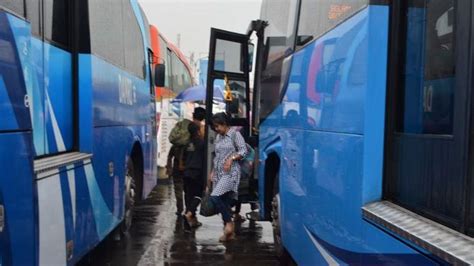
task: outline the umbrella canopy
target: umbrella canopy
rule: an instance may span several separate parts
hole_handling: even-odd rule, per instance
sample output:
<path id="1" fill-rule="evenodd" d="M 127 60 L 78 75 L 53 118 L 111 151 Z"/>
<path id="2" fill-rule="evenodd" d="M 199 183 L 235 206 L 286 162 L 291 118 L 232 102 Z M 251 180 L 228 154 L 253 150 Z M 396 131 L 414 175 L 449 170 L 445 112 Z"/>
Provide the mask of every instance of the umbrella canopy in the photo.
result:
<path id="1" fill-rule="evenodd" d="M 199 85 L 198 86 L 194 86 L 187 89 L 178 94 L 172 101 L 173 102 L 180 102 L 201 101 L 205 101 L 206 99 L 206 87 Z M 220 87 L 216 86 L 215 85 L 213 95 L 213 99 L 219 101 L 223 102 L 223 93 Z"/>

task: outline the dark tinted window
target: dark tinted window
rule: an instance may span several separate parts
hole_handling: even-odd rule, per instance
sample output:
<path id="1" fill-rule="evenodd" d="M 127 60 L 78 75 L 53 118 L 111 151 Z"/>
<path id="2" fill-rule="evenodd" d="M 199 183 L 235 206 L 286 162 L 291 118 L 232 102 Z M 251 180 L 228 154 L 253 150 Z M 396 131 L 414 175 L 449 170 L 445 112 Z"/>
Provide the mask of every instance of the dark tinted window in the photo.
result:
<path id="1" fill-rule="evenodd" d="M 143 79 L 145 75 L 146 66 L 145 59 L 144 46 L 142 34 L 136 17 L 129 0 L 123 0 L 124 43 L 125 65 L 126 70 L 131 73 Z M 149 30 L 149 27 L 145 28 Z"/>
<path id="2" fill-rule="evenodd" d="M 455 41 L 454 34 L 455 23 L 454 14 L 454 0 L 412 1 L 408 1 L 408 9 L 406 21 L 405 63 L 402 71 L 404 84 L 399 97 L 402 101 L 397 126 L 399 132 L 418 134 L 451 134 L 453 129 L 453 106 L 455 79 L 455 56 L 454 45 Z"/>
<path id="3" fill-rule="evenodd" d="M 24 16 L 24 1 L 22 0 L 0 0 L 0 7 L 3 7 L 12 11 L 16 14 L 22 16 Z"/>
<path id="4" fill-rule="evenodd" d="M 64 48 L 69 47 L 69 7 L 70 1 L 66 0 L 43 0 L 44 16 L 44 37 L 48 40 L 54 43 L 58 44 Z"/>
<path id="5" fill-rule="evenodd" d="M 31 23 L 31 29 L 33 34 L 39 36 L 40 34 L 40 11 L 41 13 L 40 7 L 39 0 L 26 0 L 26 16 L 27 20 Z"/>
<path id="6" fill-rule="evenodd" d="M 265 30 L 265 59 L 264 66 L 270 64 L 276 60 L 281 58 L 289 54 L 293 51 L 294 43 L 294 34 L 298 1 L 292 0 L 264 0 L 262 4 L 261 13 L 261 19 L 268 21 L 269 25 Z"/>
<path id="7" fill-rule="evenodd" d="M 284 81 L 288 78 L 290 67 L 291 60 L 285 60 L 287 61 L 279 60 L 267 67 L 263 73 L 261 82 L 260 101 L 260 119 L 263 120 L 269 115 L 280 105 L 282 98 L 283 91 L 283 87 L 286 82 Z"/>
<path id="8" fill-rule="evenodd" d="M 122 5 L 117 3 L 117 0 L 95 0 L 89 2 L 90 39 L 91 45 L 91 52 L 109 62 L 123 68 L 125 67 L 124 56 L 124 41 L 122 17 Z"/>
<path id="9" fill-rule="evenodd" d="M 283 65 L 284 58 L 289 55 L 294 51 L 295 35 L 295 26 L 297 19 L 298 1 L 292 0 L 264 0 L 262 4 L 261 15 L 261 19 L 268 21 L 269 25 L 265 30 L 263 69 L 261 77 L 260 104 L 260 119 L 264 119 L 275 110 L 281 101 L 282 87 L 282 81 L 285 80 L 288 74 L 288 65 Z"/>
<path id="10" fill-rule="evenodd" d="M 305 44 L 329 30 L 355 13 L 367 4 L 368 0 L 302 0 L 298 29 L 297 45 L 300 46 Z"/>

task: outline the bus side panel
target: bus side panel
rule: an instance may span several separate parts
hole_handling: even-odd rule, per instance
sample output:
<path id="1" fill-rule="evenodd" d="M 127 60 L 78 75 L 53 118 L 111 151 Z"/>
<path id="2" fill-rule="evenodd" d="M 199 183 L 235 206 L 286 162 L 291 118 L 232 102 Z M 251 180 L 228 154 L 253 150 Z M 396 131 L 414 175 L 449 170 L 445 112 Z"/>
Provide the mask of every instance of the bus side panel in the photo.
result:
<path id="1" fill-rule="evenodd" d="M 3 169 L 0 175 L 0 204 L 2 204 L 5 212 L 5 226 L 0 234 L 0 265 L 34 265 L 36 262 L 36 221 L 34 203 L 33 173 L 31 159 L 32 150 L 31 141 L 31 133 L 2 133 L 0 136 L 0 168 Z"/>
<path id="2" fill-rule="evenodd" d="M 41 156 L 46 154 L 49 152 L 46 140 L 45 113 L 44 74 L 44 64 L 43 49 L 44 43 L 39 39 L 33 36 L 30 38 L 30 47 L 29 58 L 25 62 L 25 63 L 29 69 L 30 77 L 29 82 L 27 82 L 28 93 L 30 105 L 30 109 L 33 131 L 33 141 L 35 149 L 35 156 Z"/>
<path id="3" fill-rule="evenodd" d="M 152 111 L 150 96 L 150 85 L 144 80 L 138 78 L 123 71 L 95 56 L 90 56 L 92 81 L 93 107 L 93 123 L 95 128 L 99 127 L 103 128 L 125 126 L 133 133 L 133 141 L 125 142 L 111 134 L 108 142 L 119 143 L 127 146 L 130 153 L 135 141 L 141 144 L 144 162 L 143 168 L 144 172 L 143 181 L 143 197 L 146 197 L 156 184 L 156 171 L 154 171 L 154 164 L 151 159 L 147 160 L 151 155 L 151 146 L 153 141 L 151 117 Z M 94 146 L 94 152 L 101 149 Z"/>
<path id="4" fill-rule="evenodd" d="M 72 75 L 72 58 L 71 53 L 44 42 L 43 46 L 44 68 L 44 102 L 45 110 L 44 110 L 46 134 L 45 138 L 47 143 L 46 152 L 50 154 L 59 152 L 70 151 L 73 147 L 73 118 Z"/>
<path id="5" fill-rule="evenodd" d="M 380 196 L 382 174 L 384 109 L 386 77 L 388 22 L 388 7 L 370 6 L 357 14 L 295 54 L 289 81 L 289 87 L 282 103 L 261 125 L 261 148 L 271 142 L 268 131 L 273 132 L 273 139 L 280 138 L 282 143 L 280 176 L 281 218 L 283 244 L 300 265 L 333 264 L 406 264 L 429 265 L 434 263 L 418 251 L 383 231 L 374 229 L 362 217 L 361 208 L 367 200 Z M 385 36 L 382 40 L 369 35 L 375 26 Z M 290 122 L 290 110 L 292 121 L 297 114 L 304 127 Z M 318 97 L 308 97 L 312 89 Z M 374 50 L 377 45 L 383 46 Z M 379 191 L 371 191 L 376 187 Z M 367 134 L 366 130 L 374 131 Z"/>
<path id="6" fill-rule="evenodd" d="M 1 43 L 0 50 L 0 79 L 6 89 L 1 92 L 0 96 L 2 100 L 0 104 L 0 110 L 3 116 L 0 122 L 0 131 L 31 130 L 31 122 L 28 107 L 24 73 L 26 69 L 22 64 L 23 59 L 27 57 L 28 53 L 30 33 L 30 28 L 28 23 L 4 12 L 0 10 L 0 39 Z"/>
<path id="7" fill-rule="evenodd" d="M 14 16 L 8 14 L 0 10 L 0 111 L 2 115 L 0 119 L 0 167 L 2 171 L 0 178 L 0 203 L 3 209 L 3 227 L 0 231 L 0 265 L 32 265 L 36 263 L 36 246 L 37 242 L 36 229 L 36 220 L 34 200 L 35 195 L 34 188 L 32 162 L 32 149 L 31 122 L 28 109 L 27 92 L 24 75 L 27 71 L 27 66 L 21 63 L 28 55 L 30 28 L 28 23 Z"/>
<path id="8" fill-rule="evenodd" d="M 102 193 L 100 183 L 102 179 L 107 179 L 118 182 L 116 177 L 100 176 L 95 170 L 97 167 L 93 157 L 94 162 L 87 160 L 84 161 L 84 166 L 76 168 L 74 172 L 76 197 L 76 206 L 74 246 L 74 257 L 71 262 L 73 264 L 98 244 L 119 224 L 120 220 L 118 216 L 119 206 L 114 209 L 109 208 L 107 201 L 107 196 Z M 119 195 L 116 200 L 120 200 Z"/>
<path id="9" fill-rule="evenodd" d="M 46 176 L 40 176 L 37 181 L 38 195 L 39 261 L 41 265 L 72 265 L 93 248 L 109 234 L 119 223 L 123 205 L 123 190 L 120 190 L 118 176 L 123 174 L 123 170 L 115 175 L 104 174 L 109 168 L 108 163 L 104 163 L 99 159 L 92 161 L 88 159 L 83 161 L 56 169 Z M 104 194 L 102 183 L 109 181 L 106 185 L 114 188 L 113 195 Z M 113 198 L 114 204 L 112 208 L 108 207 L 107 200 Z"/>

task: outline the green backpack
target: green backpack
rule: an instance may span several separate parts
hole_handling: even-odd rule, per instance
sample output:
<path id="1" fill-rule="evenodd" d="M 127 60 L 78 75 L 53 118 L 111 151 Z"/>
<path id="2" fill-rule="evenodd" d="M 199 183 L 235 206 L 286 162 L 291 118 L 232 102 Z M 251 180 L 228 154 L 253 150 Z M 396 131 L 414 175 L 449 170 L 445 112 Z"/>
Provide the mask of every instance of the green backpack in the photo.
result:
<path id="1" fill-rule="evenodd" d="M 187 119 L 183 120 L 178 122 L 172 129 L 168 138 L 171 144 L 179 146 L 184 146 L 189 144 L 190 142 L 190 134 L 188 130 L 188 127 L 190 123 L 192 123 L 193 122 Z"/>

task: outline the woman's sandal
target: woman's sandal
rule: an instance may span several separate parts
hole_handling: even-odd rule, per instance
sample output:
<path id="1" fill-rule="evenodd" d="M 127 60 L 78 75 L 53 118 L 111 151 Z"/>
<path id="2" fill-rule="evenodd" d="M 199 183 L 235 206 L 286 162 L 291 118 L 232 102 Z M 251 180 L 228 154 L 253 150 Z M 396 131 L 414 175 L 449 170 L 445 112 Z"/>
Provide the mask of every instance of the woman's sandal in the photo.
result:
<path id="1" fill-rule="evenodd" d="M 229 242 L 236 239 L 235 236 L 236 236 L 235 233 L 226 234 L 226 233 L 219 238 L 219 242 Z"/>

